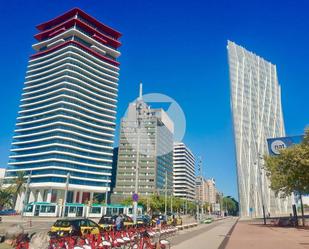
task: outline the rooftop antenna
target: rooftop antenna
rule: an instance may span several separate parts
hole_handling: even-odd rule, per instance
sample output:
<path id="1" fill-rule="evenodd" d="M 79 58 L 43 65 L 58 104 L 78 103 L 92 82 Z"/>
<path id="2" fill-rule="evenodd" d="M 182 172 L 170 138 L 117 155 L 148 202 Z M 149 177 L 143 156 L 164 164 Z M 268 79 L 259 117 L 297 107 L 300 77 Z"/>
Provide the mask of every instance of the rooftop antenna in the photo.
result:
<path id="1" fill-rule="evenodd" d="M 198 176 L 199 174 L 201 181 L 203 177 L 202 159 L 200 155 L 198 158 Z"/>
<path id="2" fill-rule="evenodd" d="M 143 91 L 143 87 L 142 82 L 140 82 L 139 91 L 139 95 L 138 100 L 141 100 L 142 99 Z"/>

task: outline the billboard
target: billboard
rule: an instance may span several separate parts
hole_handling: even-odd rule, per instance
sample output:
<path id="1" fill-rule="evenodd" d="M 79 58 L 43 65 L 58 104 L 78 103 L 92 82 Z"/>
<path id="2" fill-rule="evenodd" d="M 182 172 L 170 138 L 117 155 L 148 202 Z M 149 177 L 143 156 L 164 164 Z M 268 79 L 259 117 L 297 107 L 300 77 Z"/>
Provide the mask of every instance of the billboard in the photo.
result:
<path id="1" fill-rule="evenodd" d="M 291 146 L 295 144 L 299 144 L 304 139 L 304 135 L 300 135 L 298 136 L 292 136 L 275 138 L 271 138 L 267 139 L 268 149 L 270 155 L 275 156 L 280 154 L 280 150 Z"/>

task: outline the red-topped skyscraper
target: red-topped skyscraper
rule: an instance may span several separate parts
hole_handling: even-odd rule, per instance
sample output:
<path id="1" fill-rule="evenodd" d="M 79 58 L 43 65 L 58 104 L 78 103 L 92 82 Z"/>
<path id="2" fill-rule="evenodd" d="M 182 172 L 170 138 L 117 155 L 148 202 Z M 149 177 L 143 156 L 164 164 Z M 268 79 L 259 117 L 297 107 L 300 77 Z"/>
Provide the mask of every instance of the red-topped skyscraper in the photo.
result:
<path id="1" fill-rule="evenodd" d="M 6 174 L 6 180 L 15 177 L 18 171 L 24 171 L 26 176 L 30 175 L 29 194 L 24 193 L 18 196 L 16 209 L 21 210 L 23 203 L 38 202 L 56 203 L 65 198 L 65 190 L 69 184 L 66 203 L 84 203 L 88 200 L 92 200 L 95 194 L 103 194 L 110 190 L 115 125 L 118 90 L 119 63 L 117 59 L 121 53 L 117 50 L 121 44 L 118 39 L 122 35 L 117 31 L 105 25 L 78 8 L 74 8 L 60 16 L 37 26 L 39 33 L 34 36 L 39 41 L 32 46 L 36 51 L 30 58 L 13 140 L 9 164 Z M 77 215 L 84 215 L 82 210 L 75 209 Z M 59 206 L 47 210 L 58 212 Z"/>

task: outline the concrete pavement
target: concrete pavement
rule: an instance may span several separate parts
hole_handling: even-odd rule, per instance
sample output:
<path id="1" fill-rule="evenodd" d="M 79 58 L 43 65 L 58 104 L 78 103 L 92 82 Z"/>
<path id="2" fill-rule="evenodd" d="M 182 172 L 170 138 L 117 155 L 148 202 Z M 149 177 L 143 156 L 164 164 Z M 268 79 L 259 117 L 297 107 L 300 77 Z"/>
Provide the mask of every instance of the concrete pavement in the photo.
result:
<path id="1" fill-rule="evenodd" d="M 235 227 L 225 249 L 305 249 L 309 249 L 309 229 L 300 229 L 284 227 L 279 227 L 267 225 L 265 227 L 261 222 L 251 221 L 239 221 Z"/>
<path id="2" fill-rule="evenodd" d="M 197 228 L 191 229 L 188 231 L 178 235 L 171 239 L 170 240 L 173 249 L 186 249 L 190 248 L 199 249 L 218 249 L 237 220 L 236 218 L 228 218 L 223 220 L 217 221 L 211 224 L 206 224 L 198 226 Z"/>

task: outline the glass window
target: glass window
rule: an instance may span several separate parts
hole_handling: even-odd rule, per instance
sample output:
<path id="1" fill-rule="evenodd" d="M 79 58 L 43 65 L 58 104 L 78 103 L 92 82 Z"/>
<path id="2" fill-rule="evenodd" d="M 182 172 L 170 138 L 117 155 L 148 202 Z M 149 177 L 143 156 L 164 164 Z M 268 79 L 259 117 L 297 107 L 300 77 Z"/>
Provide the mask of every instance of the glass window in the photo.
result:
<path id="1" fill-rule="evenodd" d="M 113 208 L 112 210 L 112 214 L 118 214 L 118 208 Z"/>
<path id="2" fill-rule="evenodd" d="M 25 212 L 33 212 L 33 205 L 27 205 L 25 209 Z"/>
<path id="3" fill-rule="evenodd" d="M 69 207 L 69 213 L 76 213 L 76 207 Z"/>
<path id="4" fill-rule="evenodd" d="M 109 215 L 113 214 L 112 213 L 111 211 L 113 210 L 111 208 L 107 208 L 106 210 L 106 214 Z"/>
<path id="5" fill-rule="evenodd" d="M 97 227 L 97 224 L 94 222 L 90 220 L 88 220 L 88 225 L 91 227 Z"/>
<path id="6" fill-rule="evenodd" d="M 69 227 L 71 224 L 72 223 L 68 220 L 59 220 L 55 222 L 54 226 L 57 227 Z"/>
<path id="7" fill-rule="evenodd" d="M 99 214 L 101 213 L 101 207 L 91 207 L 90 212 L 90 213 Z"/>
<path id="8" fill-rule="evenodd" d="M 81 220 L 80 222 L 80 226 L 88 226 L 88 224 L 87 220 Z"/>
<path id="9" fill-rule="evenodd" d="M 45 213 L 46 211 L 47 206 L 41 206 L 40 211 L 40 212 Z"/>

